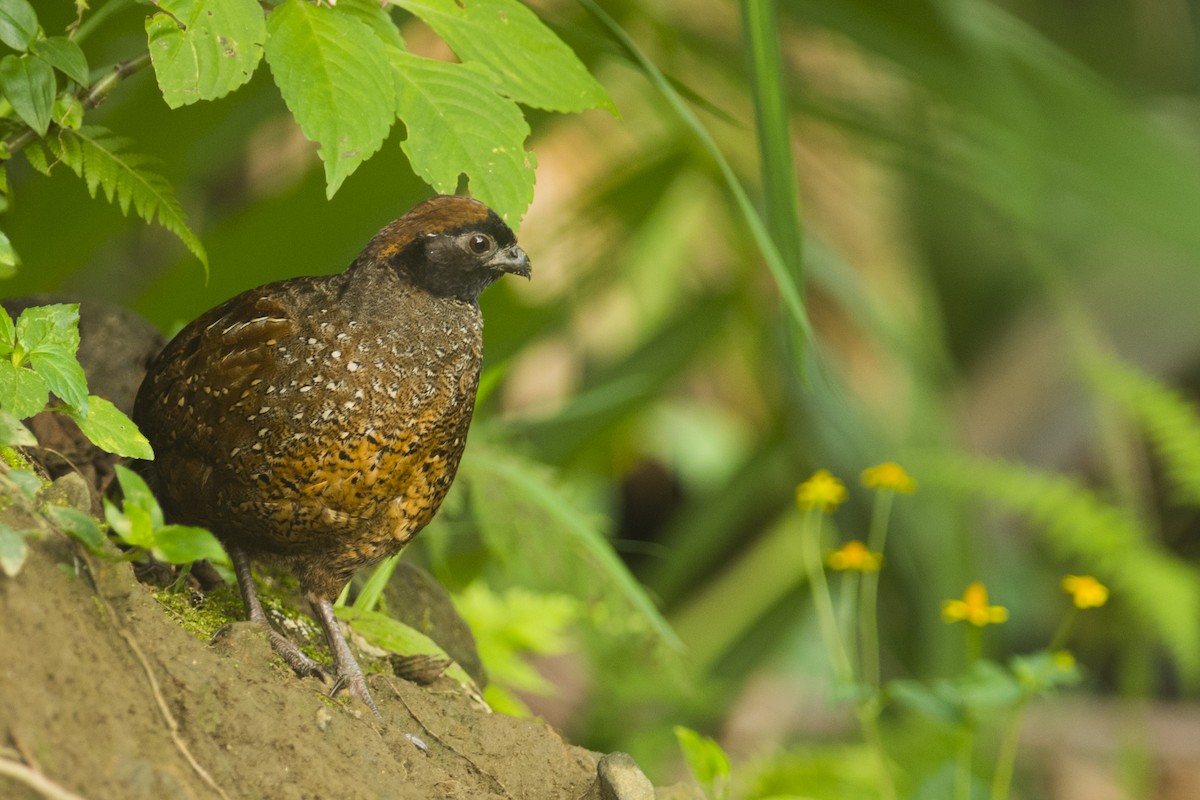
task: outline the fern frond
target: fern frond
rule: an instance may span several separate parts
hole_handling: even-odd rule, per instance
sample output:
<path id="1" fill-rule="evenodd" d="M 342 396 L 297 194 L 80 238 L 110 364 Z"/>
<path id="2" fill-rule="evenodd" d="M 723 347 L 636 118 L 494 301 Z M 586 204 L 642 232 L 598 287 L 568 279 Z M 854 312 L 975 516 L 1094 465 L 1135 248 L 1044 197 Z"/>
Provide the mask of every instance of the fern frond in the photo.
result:
<path id="1" fill-rule="evenodd" d="M 116 135 L 103 127 L 87 125 L 76 131 L 60 128 L 42 140 L 52 156 L 83 178 L 92 197 L 102 190 L 107 200 L 118 205 L 124 215 L 128 215 L 131 206 L 136 214 L 147 222 L 155 222 L 178 237 L 202 263 L 207 275 L 208 259 L 202 243 L 186 224 L 186 216 L 167 180 L 153 170 L 154 158 L 129 151 L 130 140 Z M 28 148 L 31 162 L 36 166 L 52 167 L 40 146 Z"/>
<path id="2" fill-rule="evenodd" d="M 1126 602 L 1131 611 L 1162 639 L 1182 670 L 1192 678 L 1200 675 L 1200 588 L 1200 572 L 1151 540 L 1147 531 L 1134 515 L 1108 502 L 1081 483 L 1066 476 L 1042 472 L 1021 465 L 973 460 L 950 456 L 932 459 L 921 465 L 920 474 L 925 487 L 938 487 L 963 495 L 991 501 L 1021 515 L 1040 530 L 1047 544 L 1061 559 L 1073 561 L 1111 586 L 1114 597 Z"/>
<path id="3" fill-rule="evenodd" d="M 1194 406 L 1172 389 L 1129 365 L 1113 359 L 1094 362 L 1090 365 L 1089 376 L 1097 389 L 1120 404 L 1138 424 L 1163 465 L 1174 498 L 1180 504 L 1200 507 L 1200 416 Z"/>

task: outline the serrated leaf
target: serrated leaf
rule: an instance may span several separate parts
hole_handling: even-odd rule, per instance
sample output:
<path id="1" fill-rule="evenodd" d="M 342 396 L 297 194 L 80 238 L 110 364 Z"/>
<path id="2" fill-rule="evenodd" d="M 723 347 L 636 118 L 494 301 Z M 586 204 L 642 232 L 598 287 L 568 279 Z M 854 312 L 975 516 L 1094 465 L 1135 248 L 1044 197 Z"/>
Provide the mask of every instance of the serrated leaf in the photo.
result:
<path id="1" fill-rule="evenodd" d="M 79 344 L 78 324 L 79 318 L 79 304 L 58 303 L 38 306 L 30 306 L 22 311 L 15 324 L 15 332 L 16 338 L 27 353 L 57 349 L 66 351 L 73 356 L 77 351 Z"/>
<path id="2" fill-rule="evenodd" d="M 26 55 L 18 56 L 9 54 L 0 60 L 0 86 L 20 119 L 41 136 L 45 136 L 51 121 L 55 92 L 54 69 L 43 60 Z"/>
<path id="3" fill-rule="evenodd" d="M 15 325 L 7 310 L 0 306 L 0 356 L 7 357 L 12 353 L 16 343 Z"/>
<path id="4" fill-rule="evenodd" d="M 266 31 L 262 9 L 255 0 L 156 0 L 155 4 L 163 11 L 147 19 L 145 24 L 151 58 L 164 99 L 170 107 L 175 108 L 202 100 L 212 100 L 226 95 L 249 81 L 262 57 Z"/>
<path id="5" fill-rule="evenodd" d="M 152 552 L 157 559 L 174 564 L 184 564 L 203 559 L 220 562 L 226 562 L 227 558 L 225 551 L 213 534 L 204 528 L 180 525 L 165 525 L 154 531 Z"/>
<path id="6" fill-rule="evenodd" d="M 384 100 L 395 96 L 385 44 L 364 21 L 326 6 L 311 5 L 300 0 L 286 0 L 267 17 L 268 37 L 265 54 L 275 81 L 287 105 L 307 138 L 316 142 L 325 168 L 328 197 L 332 197 L 345 179 L 381 146 L 394 120 L 394 108 Z"/>
<path id="7" fill-rule="evenodd" d="M 28 552 L 24 534 L 0 523 L 0 569 L 10 578 L 15 577 L 20 571 L 26 559 Z"/>
<path id="8" fill-rule="evenodd" d="M 12 48 L 19 51 L 25 51 L 37 35 L 38 27 L 38 21 L 34 10 L 27 0 L 0 0 L 0 41 Z"/>
<path id="9" fill-rule="evenodd" d="M 79 345 L 78 322 L 78 304 L 53 304 L 29 307 L 22 312 L 16 323 L 16 337 L 26 352 L 33 368 L 45 381 L 50 390 L 65 403 L 86 413 L 88 400 L 86 378 L 75 356 Z"/>
<path id="10" fill-rule="evenodd" d="M 23 151 L 28 162 L 34 170 L 44 175 L 49 176 L 51 172 L 48 154 L 40 141 L 33 141 L 27 145 Z"/>
<path id="11" fill-rule="evenodd" d="M 31 47 L 31 52 L 81 86 L 87 86 L 89 82 L 89 71 L 85 55 L 78 45 L 65 37 L 60 36 L 34 40 Z"/>
<path id="12" fill-rule="evenodd" d="M 44 511 L 45 515 L 59 528 L 81 544 L 92 554 L 109 557 L 110 553 L 105 547 L 106 538 L 99 524 L 91 515 L 71 506 L 48 505 Z"/>
<path id="13" fill-rule="evenodd" d="M 0 280 L 10 278 L 15 274 L 20 262 L 19 258 L 12 245 L 7 235 L 2 231 L 0 231 Z"/>
<path id="14" fill-rule="evenodd" d="M 37 446 L 37 438 L 23 424 L 17 417 L 5 411 L 0 411 L 0 446 Z"/>
<path id="15" fill-rule="evenodd" d="M 409 132 L 401 145 L 415 172 L 440 193 L 454 193 L 461 173 L 467 174 L 473 196 L 492 207 L 502 218 L 514 225 L 522 217 L 532 200 L 534 180 L 533 156 L 523 147 L 530 130 L 517 104 L 496 94 L 486 70 L 476 65 L 446 63 L 391 49 L 389 54 L 397 85 L 397 113 Z"/>
<path id="16" fill-rule="evenodd" d="M 404 41 L 397 27 L 386 9 L 385 5 L 376 0 L 339 0 L 337 7 L 339 12 L 351 15 L 359 19 L 368 25 L 385 44 L 401 49 L 405 49 Z"/>
<path id="17" fill-rule="evenodd" d="M 488 70 L 498 91 L 522 104 L 557 112 L 574 112 L 599 107 L 615 112 L 615 107 L 605 90 L 591 75 L 572 50 L 528 8 L 516 0 L 391 0 L 397 5 L 419 17 L 437 33 L 463 62 L 480 64 Z"/>
<path id="18" fill-rule="evenodd" d="M 207 274 L 208 260 L 203 244 L 187 226 L 186 216 L 167 180 L 149 167 L 156 163 L 151 157 L 127 151 L 130 141 L 98 126 L 85 125 L 77 131 L 61 130 L 44 140 L 51 154 L 84 179 L 92 197 L 102 188 L 108 201 L 117 203 L 125 215 L 131 205 L 138 216 L 148 222 L 155 222 L 178 237 L 201 262 Z M 39 169 L 38 159 L 48 169 L 44 153 L 37 155 L 41 148 L 31 146 L 25 149 L 31 164 Z"/>
<path id="19" fill-rule="evenodd" d="M 78 425 L 87 438 L 102 449 L 118 455 L 145 460 L 153 460 L 153 451 L 147 439 L 137 428 L 134 422 L 108 400 L 92 394 L 87 399 L 87 409 L 86 416 L 76 408 L 68 406 L 64 410 Z M 139 481 L 144 489 L 145 484 L 131 471 L 131 480 Z M 129 492 L 123 479 L 122 485 L 128 499 Z"/>
<path id="20" fill-rule="evenodd" d="M 44 379 L 32 370 L 25 367 L 15 367 L 10 360 L 0 360 L 0 408 L 19 419 L 31 417 L 44 409 L 49 399 L 49 389 Z"/>

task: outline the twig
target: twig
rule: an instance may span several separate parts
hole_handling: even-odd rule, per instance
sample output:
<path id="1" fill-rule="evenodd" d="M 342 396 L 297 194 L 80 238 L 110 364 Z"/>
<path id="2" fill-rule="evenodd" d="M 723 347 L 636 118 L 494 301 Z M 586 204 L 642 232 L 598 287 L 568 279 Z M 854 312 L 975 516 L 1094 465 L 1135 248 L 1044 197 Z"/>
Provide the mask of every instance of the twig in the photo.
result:
<path id="1" fill-rule="evenodd" d="M 41 773 L 19 762 L 0 756 L 0 774 L 10 777 L 26 785 L 51 800 L 86 800 L 85 798 L 58 785 Z"/>
<path id="2" fill-rule="evenodd" d="M 123 81 L 147 66 L 150 62 L 149 51 L 115 65 L 113 69 L 89 87 L 80 90 L 76 95 L 85 111 L 93 109 L 100 105 L 115 88 Z M 4 144 L 10 154 L 17 152 L 39 138 L 35 130 L 27 128 L 5 140 Z"/>

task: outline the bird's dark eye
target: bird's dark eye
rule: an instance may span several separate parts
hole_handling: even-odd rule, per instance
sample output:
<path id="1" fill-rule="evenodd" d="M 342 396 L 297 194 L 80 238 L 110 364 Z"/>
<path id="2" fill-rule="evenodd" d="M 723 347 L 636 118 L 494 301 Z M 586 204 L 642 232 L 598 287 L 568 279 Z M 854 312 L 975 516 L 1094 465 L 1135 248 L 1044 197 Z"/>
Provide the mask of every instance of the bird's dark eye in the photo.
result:
<path id="1" fill-rule="evenodd" d="M 468 246 L 473 253 L 480 255 L 488 252 L 494 248 L 494 241 L 490 236 L 481 233 L 477 233 L 470 236 L 468 240 Z"/>

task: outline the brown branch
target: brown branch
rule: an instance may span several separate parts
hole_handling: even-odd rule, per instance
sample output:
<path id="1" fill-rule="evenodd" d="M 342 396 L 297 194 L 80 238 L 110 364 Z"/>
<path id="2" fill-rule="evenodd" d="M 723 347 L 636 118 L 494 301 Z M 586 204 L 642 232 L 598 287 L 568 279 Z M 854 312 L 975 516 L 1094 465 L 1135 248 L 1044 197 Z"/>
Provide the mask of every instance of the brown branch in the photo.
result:
<path id="1" fill-rule="evenodd" d="M 85 111 L 93 109 L 100 105 L 121 82 L 150 64 L 150 55 L 146 52 L 117 64 L 106 74 L 89 87 L 82 88 L 76 95 Z M 9 153 L 16 153 L 39 137 L 33 128 L 27 128 L 5 140 L 4 145 Z"/>

